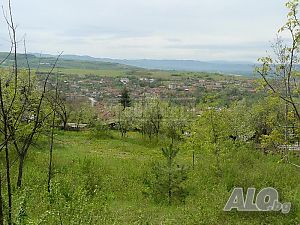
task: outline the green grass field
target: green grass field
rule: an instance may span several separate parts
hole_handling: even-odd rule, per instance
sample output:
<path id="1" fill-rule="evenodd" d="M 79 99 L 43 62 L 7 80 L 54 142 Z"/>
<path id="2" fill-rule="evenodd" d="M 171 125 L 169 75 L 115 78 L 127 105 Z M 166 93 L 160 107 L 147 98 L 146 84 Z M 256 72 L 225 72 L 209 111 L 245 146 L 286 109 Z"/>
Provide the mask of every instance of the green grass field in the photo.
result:
<path id="1" fill-rule="evenodd" d="M 185 203 L 170 205 L 155 202 L 149 197 L 145 179 L 151 172 L 151 167 L 154 162 L 164 162 L 160 149 L 164 144 L 154 140 L 150 141 L 135 133 L 129 133 L 128 137 L 122 139 L 118 133 L 112 133 L 112 137 L 100 138 L 94 137 L 89 131 L 83 132 L 58 132 L 55 137 L 54 160 L 54 173 L 51 194 L 48 194 L 46 185 L 48 165 L 48 140 L 41 138 L 31 150 L 26 163 L 24 174 L 24 190 L 19 191 L 14 187 L 14 214 L 21 224 L 97 224 L 102 225 L 120 224 L 124 225 L 145 224 L 166 225 L 231 224 L 249 225 L 260 224 L 300 224 L 300 178 L 298 169 L 283 163 L 279 163 L 280 157 L 276 156 L 266 156 L 249 146 L 249 148 L 238 149 L 229 149 L 225 151 L 221 161 L 222 175 L 216 175 L 213 156 L 198 149 L 194 149 L 196 153 L 195 169 L 192 169 L 192 151 L 182 145 L 176 162 L 189 166 L 188 178 L 186 182 L 186 187 L 189 193 Z M 280 200 L 284 202 L 288 201 L 292 203 L 292 211 L 286 215 L 276 212 L 252 213 L 242 212 L 223 213 L 223 208 L 234 186 L 263 188 L 269 186 L 276 187 L 280 194 Z M 15 163 L 12 168 L 16 171 L 17 167 Z M 13 176 L 13 181 L 17 180 Z"/>
<path id="2" fill-rule="evenodd" d="M 73 68 L 57 68 L 54 72 L 58 72 L 65 75 L 94 75 L 102 77 L 128 77 L 132 76 L 141 77 L 146 77 L 167 80 L 176 80 L 183 79 L 189 77 L 208 78 L 218 80 L 223 80 L 230 77 L 219 74 L 200 72 L 195 72 L 173 71 L 151 70 L 145 70 L 140 68 L 136 69 L 130 69 L 122 68 L 124 69 L 114 68 L 110 69 L 104 68 L 95 69 Z M 39 71 L 42 72 L 49 72 L 49 68 L 40 68 Z M 245 77 L 235 77 L 235 79 L 248 79 Z"/>

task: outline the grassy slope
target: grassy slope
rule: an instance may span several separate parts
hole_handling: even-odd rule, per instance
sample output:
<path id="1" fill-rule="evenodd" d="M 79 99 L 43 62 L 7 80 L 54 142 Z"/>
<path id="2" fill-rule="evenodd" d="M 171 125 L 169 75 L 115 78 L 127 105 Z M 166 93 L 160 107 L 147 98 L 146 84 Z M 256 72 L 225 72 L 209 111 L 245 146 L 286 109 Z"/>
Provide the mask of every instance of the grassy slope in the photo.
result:
<path id="1" fill-rule="evenodd" d="M 95 139 L 87 132 L 66 132 L 57 134 L 54 155 L 55 174 L 53 180 L 52 194 L 48 195 L 46 191 L 48 152 L 48 144 L 46 140 L 38 145 L 32 150 L 27 162 L 24 177 L 24 183 L 27 190 L 20 192 L 14 189 L 14 198 L 17 202 L 15 208 L 25 208 L 25 219 L 26 223 L 33 222 L 43 224 L 77 224 L 172 224 L 244 224 L 299 224 L 300 212 L 300 182 L 299 171 L 292 167 L 278 162 L 279 158 L 275 156 L 265 156 L 254 150 L 243 149 L 237 150 L 228 150 L 222 160 L 223 175 L 219 178 L 214 171 L 214 160 L 211 156 L 196 149 L 196 163 L 195 170 L 190 171 L 187 184 L 190 194 L 185 204 L 172 206 L 162 205 L 155 203 L 143 193 L 148 191 L 143 183 L 145 175 L 150 171 L 151 162 L 162 160 L 160 152 L 161 143 L 151 143 L 137 134 L 132 133 L 125 139 L 120 138 L 118 133 L 113 133 L 113 138 L 105 139 Z M 276 213 L 224 213 L 222 210 L 229 196 L 233 186 L 264 188 L 270 186 L 277 188 L 281 196 L 281 201 L 292 201 L 293 211 L 287 215 Z M 191 151 L 186 150 L 180 152 L 177 161 L 191 166 Z"/>

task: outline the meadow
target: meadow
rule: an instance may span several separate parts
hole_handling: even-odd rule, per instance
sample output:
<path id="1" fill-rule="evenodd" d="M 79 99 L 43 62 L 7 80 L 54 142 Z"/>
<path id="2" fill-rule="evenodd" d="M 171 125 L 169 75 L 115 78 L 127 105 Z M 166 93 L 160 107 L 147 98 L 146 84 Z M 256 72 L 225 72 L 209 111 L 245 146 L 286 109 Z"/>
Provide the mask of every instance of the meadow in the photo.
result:
<path id="1" fill-rule="evenodd" d="M 150 177 L 153 165 L 158 162 L 163 164 L 165 160 L 161 153 L 161 148 L 166 146 L 167 140 L 154 139 L 151 141 L 140 134 L 133 132 L 122 138 L 118 132 L 114 131 L 105 136 L 95 134 L 91 131 L 72 132 L 68 131 L 56 131 L 54 151 L 54 167 L 51 194 L 47 192 L 46 182 L 49 153 L 49 144 L 47 138 L 40 137 L 33 146 L 26 162 L 24 174 L 24 189 L 18 190 L 14 185 L 13 192 L 16 224 L 120 224 L 162 224 L 166 225 L 213 224 L 252 224 L 274 224 L 278 225 L 295 224 L 300 224 L 300 201 L 299 170 L 291 165 L 281 163 L 278 155 L 265 155 L 251 144 L 244 146 L 226 150 L 223 155 L 221 163 L 222 175 L 216 173 L 213 155 L 200 149 L 191 149 L 182 143 L 175 163 L 188 166 L 188 172 L 187 179 L 184 185 L 188 192 L 188 196 L 183 203 L 169 205 L 164 202 L 155 202 L 149 194 L 149 188 L 146 179 Z M 234 186 L 247 188 L 254 186 L 258 189 L 271 186 L 279 190 L 281 202 L 292 202 L 292 210 L 288 215 L 277 212 L 223 212 L 223 208 Z M 195 165 L 193 166 L 191 154 L 195 151 Z M 17 170 L 16 166 L 12 164 L 12 170 Z"/>

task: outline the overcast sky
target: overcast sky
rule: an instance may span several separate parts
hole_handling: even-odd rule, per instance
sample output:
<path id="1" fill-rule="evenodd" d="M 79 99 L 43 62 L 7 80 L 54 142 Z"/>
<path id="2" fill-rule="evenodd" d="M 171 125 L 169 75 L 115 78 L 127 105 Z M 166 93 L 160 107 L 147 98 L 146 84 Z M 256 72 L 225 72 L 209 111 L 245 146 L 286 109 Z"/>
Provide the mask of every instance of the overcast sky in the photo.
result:
<path id="1" fill-rule="evenodd" d="M 163 59 L 227 60 L 254 61 L 259 57 L 264 56 L 279 27 L 284 23 L 287 11 L 284 6 L 285 0 L 12 0 L 15 21 L 18 26 L 18 36 L 20 40 L 26 34 L 28 52 L 56 53 L 63 50 L 65 54 L 88 55 L 98 57 L 123 58 L 132 59 L 142 58 Z M 8 51 L 9 47 L 7 29 L 3 18 L 0 18 L 0 51 Z M 1 5 L 7 6 L 6 0 L 0 0 Z"/>

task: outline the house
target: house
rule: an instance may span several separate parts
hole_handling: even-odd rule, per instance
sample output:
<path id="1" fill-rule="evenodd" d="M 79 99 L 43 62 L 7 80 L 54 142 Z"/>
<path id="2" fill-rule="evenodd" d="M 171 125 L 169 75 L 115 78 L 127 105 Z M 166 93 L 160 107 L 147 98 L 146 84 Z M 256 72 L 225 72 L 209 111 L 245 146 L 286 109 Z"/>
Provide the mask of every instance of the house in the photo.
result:
<path id="1" fill-rule="evenodd" d="M 67 123 L 66 125 L 66 129 L 72 131 L 79 131 L 84 129 L 88 126 L 87 124 L 71 123 Z"/>
<path id="2" fill-rule="evenodd" d="M 129 79 L 127 78 L 121 78 L 120 81 L 122 83 L 125 85 L 129 83 Z"/>
<path id="3" fill-rule="evenodd" d="M 176 89 L 176 84 L 172 84 L 174 83 L 170 84 L 169 83 L 168 88 L 172 90 Z"/>

